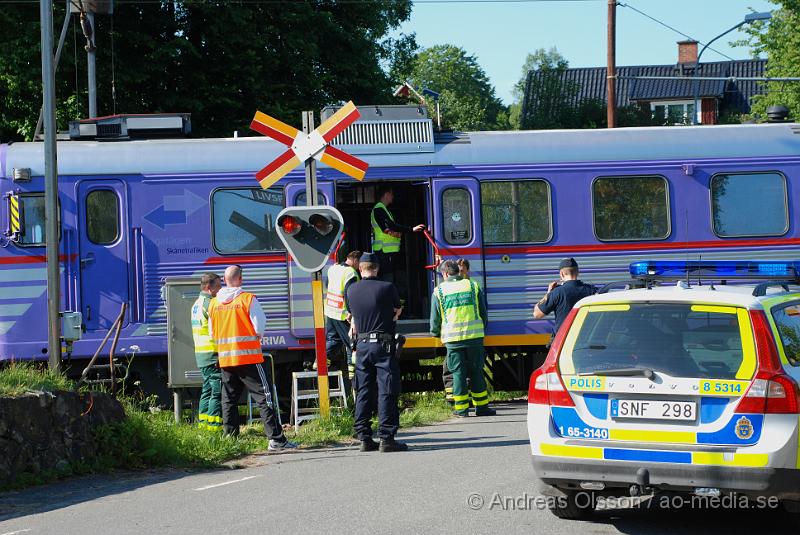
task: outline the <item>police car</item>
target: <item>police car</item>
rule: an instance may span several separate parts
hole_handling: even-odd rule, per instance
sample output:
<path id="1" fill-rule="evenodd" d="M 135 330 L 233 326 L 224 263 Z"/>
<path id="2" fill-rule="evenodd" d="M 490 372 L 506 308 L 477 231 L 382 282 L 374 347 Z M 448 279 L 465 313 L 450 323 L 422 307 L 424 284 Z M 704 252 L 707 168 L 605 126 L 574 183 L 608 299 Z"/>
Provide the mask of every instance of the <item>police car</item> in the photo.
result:
<path id="1" fill-rule="evenodd" d="M 544 364 L 530 377 L 528 425 L 535 475 L 552 512 L 561 518 L 589 517 L 599 496 L 645 496 L 662 492 L 696 496 L 732 496 L 779 502 L 796 513 L 800 502 L 800 286 L 800 262 L 639 262 L 629 266 L 636 289 L 602 291 L 577 303 L 556 336 Z"/>

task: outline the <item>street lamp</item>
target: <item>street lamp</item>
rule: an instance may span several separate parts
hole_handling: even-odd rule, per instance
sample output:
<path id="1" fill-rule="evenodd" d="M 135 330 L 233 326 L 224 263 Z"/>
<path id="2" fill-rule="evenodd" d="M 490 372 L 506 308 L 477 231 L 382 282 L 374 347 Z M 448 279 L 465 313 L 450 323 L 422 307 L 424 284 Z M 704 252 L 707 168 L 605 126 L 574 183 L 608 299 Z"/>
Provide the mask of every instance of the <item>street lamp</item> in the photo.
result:
<path id="1" fill-rule="evenodd" d="M 752 23 L 756 21 L 768 20 L 772 18 L 770 11 L 746 14 L 743 20 L 724 32 L 714 38 L 704 45 L 698 55 L 694 72 L 692 77 L 696 78 L 700 67 L 700 60 L 704 51 L 708 48 L 711 43 L 746 24 Z M 692 125 L 698 124 L 697 116 L 698 118 L 699 81 L 693 80 L 693 88 L 694 110 L 692 117 Z"/>

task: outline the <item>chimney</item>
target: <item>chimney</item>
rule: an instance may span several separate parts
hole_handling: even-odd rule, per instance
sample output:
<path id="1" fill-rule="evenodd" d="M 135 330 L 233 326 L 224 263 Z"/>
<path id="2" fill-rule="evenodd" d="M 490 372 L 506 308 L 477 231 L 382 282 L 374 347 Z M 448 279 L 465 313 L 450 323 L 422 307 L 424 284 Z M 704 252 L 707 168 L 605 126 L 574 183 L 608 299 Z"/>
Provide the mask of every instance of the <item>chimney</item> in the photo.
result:
<path id="1" fill-rule="evenodd" d="M 698 50 L 698 45 L 697 41 L 691 40 L 678 41 L 678 64 L 694 64 L 697 62 Z"/>

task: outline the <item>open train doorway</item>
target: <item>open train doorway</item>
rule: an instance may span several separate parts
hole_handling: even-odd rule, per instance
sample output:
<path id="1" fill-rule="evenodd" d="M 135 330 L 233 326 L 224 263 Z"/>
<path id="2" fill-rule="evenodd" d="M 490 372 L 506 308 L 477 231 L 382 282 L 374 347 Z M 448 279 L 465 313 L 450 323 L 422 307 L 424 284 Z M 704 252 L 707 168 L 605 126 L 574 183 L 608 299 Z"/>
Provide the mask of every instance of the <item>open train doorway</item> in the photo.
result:
<path id="1" fill-rule="evenodd" d="M 430 187 L 427 181 L 393 181 L 389 183 L 363 183 L 341 182 L 336 185 L 337 208 L 343 215 L 346 235 L 341 249 L 368 251 L 372 250 L 371 212 L 378 199 L 380 187 L 390 185 L 395 195 L 389 210 L 397 223 L 410 227 L 420 224 L 430 225 Z M 429 316 L 431 285 L 432 281 L 431 272 L 424 267 L 432 263 L 433 253 L 429 244 L 421 232 L 403 234 L 398 261 L 395 266 L 395 283 L 404 302 L 404 310 L 398 327 L 405 332 L 427 331 L 427 320 Z"/>

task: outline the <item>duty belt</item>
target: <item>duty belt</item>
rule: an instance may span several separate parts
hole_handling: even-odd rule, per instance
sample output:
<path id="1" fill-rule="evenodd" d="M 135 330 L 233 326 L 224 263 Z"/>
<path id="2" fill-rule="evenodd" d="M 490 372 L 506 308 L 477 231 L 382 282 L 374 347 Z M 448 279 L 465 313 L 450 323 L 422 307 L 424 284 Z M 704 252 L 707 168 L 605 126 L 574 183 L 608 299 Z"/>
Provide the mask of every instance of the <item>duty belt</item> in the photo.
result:
<path id="1" fill-rule="evenodd" d="M 366 343 L 393 342 L 395 338 L 393 334 L 388 333 L 384 332 L 372 332 L 364 334 L 359 334 L 356 341 Z"/>

